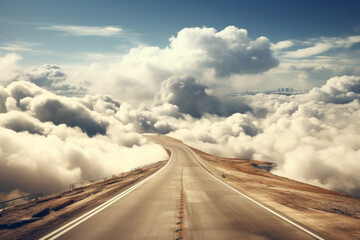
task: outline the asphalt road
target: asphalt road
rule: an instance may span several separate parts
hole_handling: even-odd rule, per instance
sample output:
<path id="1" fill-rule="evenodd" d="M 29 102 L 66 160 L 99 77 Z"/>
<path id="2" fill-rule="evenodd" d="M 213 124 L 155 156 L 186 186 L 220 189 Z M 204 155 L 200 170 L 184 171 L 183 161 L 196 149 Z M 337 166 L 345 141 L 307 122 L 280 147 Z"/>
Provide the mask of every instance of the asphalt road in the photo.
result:
<path id="1" fill-rule="evenodd" d="M 122 197 L 110 205 L 71 229 L 64 228 L 64 232 L 53 238 L 51 234 L 44 239 L 141 239 L 253 239 L 316 239 L 307 233 L 288 223 L 220 183 L 201 168 L 187 148 L 180 144 L 171 142 L 164 145 L 173 151 L 172 159 L 168 165 L 152 178 L 128 194 Z"/>

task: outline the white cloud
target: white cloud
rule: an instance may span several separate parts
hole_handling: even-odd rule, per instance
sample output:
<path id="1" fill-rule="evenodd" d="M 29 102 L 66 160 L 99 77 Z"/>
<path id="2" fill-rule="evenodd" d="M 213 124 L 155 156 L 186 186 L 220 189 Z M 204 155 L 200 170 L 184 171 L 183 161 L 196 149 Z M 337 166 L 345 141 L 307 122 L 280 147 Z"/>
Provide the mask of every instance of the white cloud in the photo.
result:
<path id="1" fill-rule="evenodd" d="M 13 53 L 9 53 L 2 56 L 0 54 L 0 70 L 2 73 L 0 76 L 0 83 L 6 85 L 14 81 L 19 80 L 24 80 L 32 82 L 39 86 L 43 87 L 55 93 L 63 95 L 71 96 L 75 96 L 84 95 L 86 91 L 86 87 L 84 82 L 74 85 L 67 81 L 67 76 L 63 69 L 56 65 L 51 64 L 47 64 L 36 67 L 31 67 L 27 70 L 19 65 L 19 61 L 23 59 L 19 54 Z"/>
<path id="2" fill-rule="evenodd" d="M 129 170 L 133 167 L 152 162 L 165 159 L 167 154 L 161 147 L 147 142 L 141 135 L 136 132 L 134 126 L 130 123 L 123 123 L 116 118 L 115 114 L 120 108 L 120 103 L 109 96 L 101 95 L 88 96 L 81 98 L 73 98 L 58 96 L 27 81 L 18 81 L 10 83 L 6 88 L 0 87 L 0 191 L 2 196 L 17 189 L 23 192 L 30 192 L 41 191 L 45 194 L 65 190 L 70 183 L 108 175 Z"/>
<path id="3" fill-rule="evenodd" d="M 279 50 L 289 48 L 293 46 L 294 45 L 293 41 L 287 40 L 283 41 L 280 41 L 275 44 L 272 45 L 272 48 L 275 50 Z"/>
<path id="4" fill-rule="evenodd" d="M 54 26 L 44 27 L 40 27 L 37 29 L 44 30 L 49 30 L 65 32 L 66 33 L 77 36 L 100 36 L 105 37 L 116 36 L 120 35 L 123 30 L 119 27 L 113 26 L 105 26 L 101 27 L 93 26 L 68 25 L 52 25 Z"/>
<path id="5" fill-rule="evenodd" d="M 358 139 L 360 132 L 360 113 L 359 76 L 343 76 L 330 79 L 322 88 L 315 88 L 307 94 L 292 96 L 269 95 L 261 94 L 246 97 L 249 104 L 255 111 L 266 110 L 261 116 L 249 113 L 243 114 L 236 113 L 228 117 L 216 117 L 212 115 L 204 115 L 199 119 L 176 119 L 172 118 L 161 121 L 172 129 L 170 135 L 181 139 L 192 146 L 214 154 L 251 159 L 270 161 L 277 163 L 277 168 L 274 173 L 287 177 L 354 195 L 360 196 L 360 185 L 358 181 L 360 168 L 358 160 L 360 156 L 360 145 Z"/>
<path id="6" fill-rule="evenodd" d="M 195 78 L 188 76 L 183 77 L 172 77 L 161 83 L 161 92 L 157 95 L 155 100 L 160 104 L 168 103 L 176 105 L 180 112 L 188 114 L 196 118 L 199 118 L 205 114 L 215 114 L 219 116 L 228 116 L 234 113 L 241 112 L 241 113 L 253 111 L 250 107 L 239 99 L 231 99 L 209 94 L 210 91 L 206 85 L 197 83 Z"/>
<path id="7" fill-rule="evenodd" d="M 25 178 L 10 187 L 3 184 L 0 191 L 8 192 L 17 189 L 24 192 L 34 191 L 38 185 L 46 189 L 51 185 L 56 185 L 60 189 L 67 182 L 94 175 L 97 169 L 99 174 L 109 173 L 115 169 L 126 169 L 133 165 L 152 161 L 164 153 L 161 148 L 147 143 L 139 133 L 149 132 L 167 134 L 180 138 L 190 145 L 215 154 L 271 161 L 278 163 L 277 174 L 353 194 L 360 195 L 359 175 L 360 166 L 358 162 L 360 145 L 358 139 L 360 126 L 359 77 L 349 76 L 330 78 L 336 75 L 360 75 L 359 60 L 355 53 L 351 59 L 346 51 L 338 55 L 329 49 L 346 50 L 360 41 L 360 37 L 310 39 L 305 42 L 293 40 L 281 41 L 274 45 L 265 36 L 250 40 L 246 30 L 230 26 L 221 31 L 205 28 L 186 28 L 170 39 L 169 47 L 162 48 L 143 45 L 130 49 L 128 53 L 111 61 L 100 61 L 108 56 L 96 55 L 92 59 L 99 61 L 89 65 L 60 66 L 48 64 L 27 69 L 19 66 L 20 56 L 16 54 L 0 55 L 0 79 L 4 86 L 0 88 L 0 146 L 0 170 L 5 169 L 0 183 L 11 182 L 14 178 L 5 172 L 20 174 L 23 170 L 28 172 Z M 314 88 L 307 95 L 287 96 L 258 94 L 254 96 L 236 97 L 224 97 L 224 93 L 261 87 L 270 89 L 281 87 Z M 52 158 L 56 171 L 38 180 L 36 169 L 43 170 L 42 165 L 48 167 Z M 65 97 L 54 94 L 84 93 L 80 86 L 86 86 L 92 94 L 87 96 Z M 286 58 L 286 53 L 294 53 L 294 58 Z M 274 51 L 282 61 L 279 67 Z M 48 180 L 49 186 L 40 185 Z M 32 149 L 28 143 L 37 144 Z M 31 178 L 39 182 L 30 183 Z M 154 105 L 150 105 L 156 95 Z"/>
<path id="8" fill-rule="evenodd" d="M 276 49 L 274 44 L 272 47 L 275 52 L 275 56 L 280 59 L 281 64 L 277 67 L 255 78 L 251 76 L 241 76 L 237 84 L 242 84 L 245 88 L 250 90 L 257 89 L 276 89 L 280 87 L 292 87 L 296 89 L 311 89 L 314 87 L 320 87 L 326 83 L 327 79 L 337 76 L 348 75 L 360 75 L 360 60 L 356 44 L 359 44 L 360 36 L 355 35 L 347 37 L 322 37 L 304 40 L 304 41 L 292 39 L 291 41 L 293 44 L 290 49 L 284 48 L 280 48 Z M 280 41 L 285 44 L 288 41 Z"/>
<path id="9" fill-rule="evenodd" d="M 290 51 L 284 52 L 284 53 L 283 57 L 290 58 L 305 58 L 310 57 L 324 53 L 328 51 L 328 50 L 342 48 L 349 48 L 355 44 L 360 43 L 360 36 L 348 36 L 350 37 L 342 38 L 328 37 L 324 37 L 313 39 L 308 40 L 304 42 L 307 45 L 312 45 L 314 46 L 304 48 L 300 48 L 294 51 Z"/>
<path id="10" fill-rule="evenodd" d="M 224 30 L 217 32 L 216 29 L 210 28 L 186 28 L 180 31 L 177 36 L 170 39 L 170 47 L 175 51 L 191 54 L 192 57 L 199 56 L 199 65 L 207 67 L 214 68 L 218 76 L 228 76 L 232 74 L 252 74 L 261 73 L 275 67 L 279 64 L 278 60 L 274 58 L 273 54 L 270 48 L 270 41 L 265 37 L 260 37 L 254 40 L 250 39 L 247 35 L 247 30 L 243 29 L 239 29 L 233 26 L 227 26 Z"/>
<path id="11" fill-rule="evenodd" d="M 56 93 L 77 96 L 85 93 L 88 88 L 92 94 L 101 93 L 110 94 L 122 100 L 133 103 L 145 102 L 150 104 L 154 95 L 158 90 L 162 81 L 171 77 L 189 75 L 195 77 L 200 84 L 206 85 L 218 94 L 225 94 L 247 90 L 257 90 L 276 89 L 280 87 L 292 87 L 296 89 L 308 89 L 321 86 L 329 78 L 339 75 L 360 75 L 359 59 L 356 49 L 348 49 L 360 42 L 360 36 L 338 37 L 320 37 L 302 41 L 294 39 L 282 41 L 273 44 L 265 36 L 252 39 L 248 36 L 247 30 L 230 26 L 220 30 L 208 27 L 198 28 L 185 28 L 179 31 L 177 35 L 171 37 L 168 46 L 163 48 L 155 46 L 137 45 L 124 54 L 115 51 L 111 53 L 94 52 L 90 53 L 71 53 L 71 58 L 83 63 L 69 66 L 59 66 L 61 71 L 66 72 L 66 79 L 62 82 L 55 83 L 51 79 L 39 78 L 33 74 L 34 79 L 27 75 L 28 79 L 43 83 L 54 83 L 50 86 L 41 85 Z M 125 29 L 118 33 L 122 36 L 127 34 Z M 44 67 L 39 67 L 38 72 L 44 71 Z M 29 46 L 21 45 L 25 48 L 32 48 Z M 277 58 L 281 59 L 281 64 L 277 65 L 279 62 Z M 10 70 L 6 70 L 3 74 L 7 74 Z"/>
<path id="12" fill-rule="evenodd" d="M 87 91 L 85 87 L 81 86 L 84 84 L 74 85 L 71 84 L 66 81 L 67 76 L 64 70 L 60 67 L 56 65 L 50 64 L 46 64 L 38 67 L 33 67 L 25 72 L 21 78 L 31 82 L 32 82 L 39 86 L 58 94 L 62 95 L 71 96 L 77 96 L 84 95 Z"/>
<path id="13" fill-rule="evenodd" d="M 0 46 L 0 49 L 5 51 L 18 52 L 29 52 L 33 51 L 31 47 L 35 45 L 23 43 L 5 43 L 4 46 Z"/>
<path id="14" fill-rule="evenodd" d="M 0 78 L 0 83 L 5 84 L 15 80 L 22 74 L 22 69 L 18 64 L 18 62 L 23 59 L 22 58 L 19 54 L 13 53 L 7 53 L 9 54 L 1 55 L 0 53 L 0 73 L 1 71 Z"/>
<path id="15" fill-rule="evenodd" d="M 325 85 L 320 88 L 314 88 L 307 94 L 292 96 L 267 95 L 261 94 L 239 98 L 226 98 L 218 95 L 216 89 L 211 89 L 204 83 L 193 77 L 179 77 L 173 76 L 163 81 L 160 88 L 156 88 L 157 78 L 142 79 L 143 74 L 153 68 L 139 60 L 134 66 L 139 66 L 136 78 L 124 85 L 146 86 L 149 96 L 154 97 L 154 92 L 159 92 L 155 106 L 133 105 L 119 101 L 108 95 L 97 94 L 74 98 L 55 95 L 29 81 L 16 81 L 0 89 L 0 128 L 2 140 L 0 144 L 0 160 L 4 173 L 0 173 L 0 182 L 12 182 L 14 176 L 24 171 L 29 172 L 22 180 L 10 185 L 3 185 L 0 192 L 9 192 L 15 189 L 25 192 L 38 191 L 37 187 L 49 192 L 50 186 L 58 186 L 50 189 L 60 189 L 72 181 L 99 174 L 113 173 L 114 169 L 127 169 L 134 165 L 152 161 L 164 153 L 160 148 L 146 143 L 139 133 L 149 132 L 167 134 L 180 138 L 190 145 L 215 154 L 277 162 L 278 167 L 275 173 L 291 178 L 356 195 L 360 195 L 360 187 L 357 174 L 360 170 L 358 162 L 360 145 L 358 139 L 360 126 L 359 77 L 353 76 L 346 76 L 329 79 Z M 62 82 L 65 72 L 57 66 L 45 65 L 30 71 L 24 69 L 17 71 L 38 83 L 43 78 L 55 83 Z M 85 72 L 84 77 L 94 73 L 95 77 L 112 81 L 125 76 L 113 67 L 101 72 L 101 66 L 95 66 L 93 72 Z M 159 52 L 171 50 L 145 47 L 139 50 L 143 55 L 146 48 L 149 59 L 154 52 L 156 58 L 160 56 Z M 49 167 L 48 159 L 55 159 L 51 163 L 55 170 L 48 175 L 39 177 L 36 169 L 44 171 L 43 167 Z M 16 66 L 16 55 L 6 55 L 7 63 L 14 62 L 7 66 Z M 250 107 L 251 111 L 241 113 L 240 104 Z M 120 92 L 124 96 L 131 95 L 131 93 Z M 125 63 L 134 64 L 135 59 Z M 140 83 L 135 81 L 139 77 Z"/>
<path id="16" fill-rule="evenodd" d="M 343 76 L 341 77 L 335 77 L 328 80 L 327 83 L 320 88 L 315 88 L 310 91 L 309 94 L 310 97 L 318 101 L 323 101 L 327 103 L 333 103 L 342 104 L 351 102 L 356 99 L 360 100 L 360 77 L 354 76 Z"/>
<path id="17" fill-rule="evenodd" d="M 2 47 L 0 44 L 0 50 L 2 50 L 5 52 L 17 53 L 22 52 L 20 53 L 35 54 L 40 54 L 44 56 L 44 55 L 49 54 L 54 54 L 50 51 L 44 50 L 40 50 L 36 47 L 39 47 L 41 44 L 42 43 L 30 42 L 17 41 L 13 42 L 3 43 Z"/>
<path id="18" fill-rule="evenodd" d="M 335 47 L 330 43 L 316 43 L 315 46 L 306 48 L 299 49 L 295 51 L 290 51 L 285 53 L 284 57 L 295 58 L 304 58 L 320 54 L 327 51 L 332 48 Z"/>
<path id="19" fill-rule="evenodd" d="M 280 63 L 273 55 L 270 42 L 266 37 L 260 37 L 254 40 L 249 38 L 246 30 L 231 26 L 219 31 L 213 28 L 185 28 L 178 32 L 177 36 L 171 37 L 169 46 L 164 48 L 142 45 L 131 49 L 121 59 L 117 59 L 111 63 L 97 62 L 90 65 L 68 69 L 68 78 L 72 81 L 86 80 L 92 83 L 91 88 L 99 92 L 111 94 L 122 100 L 133 102 L 151 102 L 162 81 L 174 76 L 192 75 L 201 83 L 211 86 L 216 85 L 217 89 L 223 88 L 225 92 L 239 85 L 236 81 L 228 81 L 231 77 L 250 75 L 258 75 L 276 67 Z"/>
<path id="20" fill-rule="evenodd" d="M 35 68 L 32 68 L 27 74 L 29 80 L 39 86 L 49 86 L 65 81 L 66 77 L 66 74 L 59 66 L 48 64 Z"/>

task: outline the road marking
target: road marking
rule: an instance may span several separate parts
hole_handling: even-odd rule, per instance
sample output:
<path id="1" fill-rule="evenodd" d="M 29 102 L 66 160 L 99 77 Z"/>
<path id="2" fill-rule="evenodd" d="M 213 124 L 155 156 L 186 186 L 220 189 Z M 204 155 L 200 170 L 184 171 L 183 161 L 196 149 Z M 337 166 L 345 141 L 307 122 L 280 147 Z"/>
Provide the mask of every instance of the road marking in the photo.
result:
<path id="1" fill-rule="evenodd" d="M 178 220 L 179 218 L 179 222 L 176 223 L 176 225 L 179 225 L 175 232 L 176 232 L 177 236 L 176 240 L 184 239 L 184 231 L 185 213 L 185 207 L 184 194 L 183 175 L 183 167 L 182 165 L 181 172 L 181 181 L 180 196 L 179 215 Z"/>
<path id="2" fill-rule="evenodd" d="M 138 183 L 121 193 L 111 199 L 79 217 L 63 226 L 57 229 L 43 237 L 38 240 L 52 240 L 57 238 L 69 231 L 80 224 L 101 211 L 133 191 L 149 180 L 155 176 L 168 166 L 171 161 L 173 157 L 173 153 L 171 149 L 169 149 L 171 153 L 171 156 L 167 164 L 157 171 Z"/>
<path id="3" fill-rule="evenodd" d="M 278 213 L 266 206 L 252 198 L 234 188 L 222 181 L 213 175 L 199 163 L 197 159 L 193 156 L 193 153 L 188 150 L 187 150 L 195 160 L 200 167 L 207 173 L 212 177 L 218 181 L 232 190 L 239 194 L 243 197 L 256 204 L 269 212 L 273 214 L 292 225 L 305 232 L 315 238 L 319 240 L 325 240 L 325 239 L 312 232 L 293 221 L 282 215 Z"/>

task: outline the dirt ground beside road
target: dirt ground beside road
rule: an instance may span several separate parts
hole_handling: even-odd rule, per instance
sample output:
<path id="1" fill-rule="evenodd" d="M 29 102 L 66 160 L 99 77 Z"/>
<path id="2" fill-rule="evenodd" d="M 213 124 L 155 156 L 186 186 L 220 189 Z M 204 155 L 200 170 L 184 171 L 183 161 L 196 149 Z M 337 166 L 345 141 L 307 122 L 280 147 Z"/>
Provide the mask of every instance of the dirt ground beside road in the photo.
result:
<path id="1" fill-rule="evenodd" d="M 349 196 L 344 194 L 281 177 L 272 174 L 268 171 L 273 163 L 257 161 L 227 158 L 210 155 L 196 149 L 190 148 L 198 156 L 197 158 L 204 167 L 214 175 L 236 189 L 276 210 L 277 211 L 316 231 L 327 239 L 360 239 L 360 199 Z"/>

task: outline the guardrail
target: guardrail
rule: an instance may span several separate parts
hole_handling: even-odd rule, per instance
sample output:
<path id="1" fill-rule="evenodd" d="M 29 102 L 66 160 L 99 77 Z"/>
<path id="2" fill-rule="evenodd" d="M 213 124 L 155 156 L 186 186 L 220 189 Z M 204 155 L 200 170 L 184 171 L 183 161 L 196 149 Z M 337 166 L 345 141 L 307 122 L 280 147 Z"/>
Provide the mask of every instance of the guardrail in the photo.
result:
<path id="1" fill-rule="evenodd" d="M 69 187 L 70 191 L 72 191 L 78 187 L 82 187 L 95 183 L 104 181 L 108 179 L 113 178 L 117 176 L 121 175 L 121 173 L 117 174 L 116 174 L 108 176 L 95 179 L 86 180 L 79 182 L 70 184 Z"/>
<path id="2" fill-rule="evenodd" d="M 119 176 L 123 173 L 117 173 L 119 174 L 115 174 L 108 176 L 95 179 L 86 180 L 79 182 L 70 184 L 69 186 L 69 190 L 72 191 L 76 189 L 77 188 L 87 186 L 95 183 L 100 182 L 116 177 L 117 176 Z M 139 166 L 140 167 L 132 168 L 131 171 L 133 171 L 138 170 L 143 168 L 146 167 L 159 163 L 160 161 L 152 163 L 151 163 Z"/>
<path id="3" fill-rule="evenodd" d="M 151 163 L 143 165 L 142 165 L 138 167 L 132 168 L 131 171 L 137 170 L 142 168 L 157 164 L 162 161 L 158 161 L 156 162 Z"/>
<path id="4" fill-rule="evenodd" d="M 27 195 L 12 199 L 6 201 L 0 202 L 0 209 L 7 207 L 12 206 L 25 202 L 33 200 L 37 200 L 42 198 L 42 192 L 38 192 L 34 193 Z"/>

